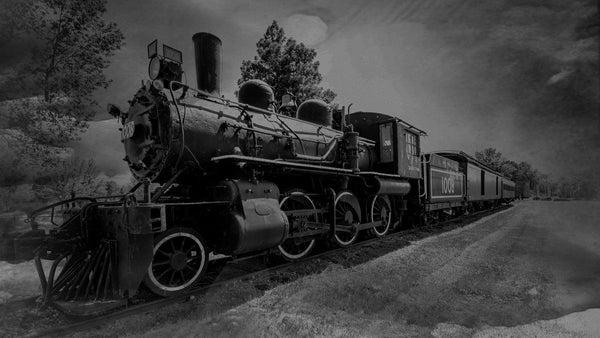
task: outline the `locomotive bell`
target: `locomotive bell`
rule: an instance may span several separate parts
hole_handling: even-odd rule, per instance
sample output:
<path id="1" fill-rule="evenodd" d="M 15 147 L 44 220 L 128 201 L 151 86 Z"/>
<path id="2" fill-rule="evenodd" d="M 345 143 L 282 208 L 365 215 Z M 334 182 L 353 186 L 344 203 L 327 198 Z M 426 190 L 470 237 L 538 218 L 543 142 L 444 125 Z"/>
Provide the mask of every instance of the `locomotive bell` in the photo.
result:
<path id="1" fill-rule="evenodd" d="M 311 99 L 303 102 L 298 109 L 297 117 L 302 120 L 312 122 L 324 126 L 331 127 L 333 118 L 332 113 L 327 103 L 321 100 L 317 99 Z"/>
<path id="2" fill-rule="evenodd" d="M 295 117 L 297 108 L 295 101 L 292 94 L 287 93 L 282 96 L 282 99 L 281 104 L 279 108 L 279 113 L 285 115 L 293 117 Z"/>
<path id="3" fill-rule="evenodd" d="M 274 101 L 274 94 L 272 88 L 265 82 L 257 79 L 253 79 L 245 82 L 241 85 L 239 90 L 238 97 L 238 102 L 254 106 L 262 109 L 269 110 L 270 106 Z"/>
<path id="4" fill-rule="evenodd" d="M 282 96 L 282 103 L 280 107 L 281 108 L 296 108 L 296 104 L 292 94 L 287 93 Z"/>

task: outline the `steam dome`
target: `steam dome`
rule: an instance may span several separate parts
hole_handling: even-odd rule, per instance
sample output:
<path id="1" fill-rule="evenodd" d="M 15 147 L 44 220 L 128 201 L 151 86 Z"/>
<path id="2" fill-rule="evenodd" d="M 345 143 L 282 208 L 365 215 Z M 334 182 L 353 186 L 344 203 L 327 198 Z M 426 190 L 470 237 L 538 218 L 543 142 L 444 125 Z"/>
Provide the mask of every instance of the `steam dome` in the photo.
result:
<path id="1" fill-rule="evenodd" d="M 330 127 L 332 126 L 332 112 L 329 108 L 328 104 L 322 100 L 316 99 L 310 99 L 303 102 L 299 107 L 297 116 L 299 119 L 315 123 L 323 126 Z"/>
<path id="2" fill-rule="evenodd" d="M 257 79 L 253 79 L 245 82 L 241 85 L 238 95 L 238 102 L 250 105 L 263 109 L 268 110 L 270 106 L 274 101 L 274 94 L 272 88 L 265 82 Z"/>

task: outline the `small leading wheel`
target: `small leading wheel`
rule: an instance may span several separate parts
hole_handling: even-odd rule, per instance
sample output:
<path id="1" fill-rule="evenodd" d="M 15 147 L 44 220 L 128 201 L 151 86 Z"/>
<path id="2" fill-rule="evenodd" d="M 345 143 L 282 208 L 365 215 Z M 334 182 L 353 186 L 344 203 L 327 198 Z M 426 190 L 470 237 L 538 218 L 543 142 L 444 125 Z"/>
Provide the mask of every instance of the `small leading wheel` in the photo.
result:
<path id="1" fill-rule="evenodd" d="M 280 204 L 281 210 L 285 212 L 290 223 L 289 232 L 290 236 L 300 231 L 311 230 L 308 226 L 307 222 L 318 222 L 318 214 L 314 203 L 307 195 L 300 191 L 296 191 L 289 194 L 281 200 Z M 282 244 L 278 246 L 279 251 L 284 258 L 289 261 L 301 259 L 309 254 L 312 250 L 315 244 L 315 238 L 309 239 L 299 237 L 286 239 Z"/>
<path id="2" fill-rule="evenodd" d="M 345 191 L 337 195 L 334 204 L 335 219 L 336 227 L 334 233 L 334 239 L 337 244 L 342 247 L 349 246 L 357 239 L 358 233 L 354 225 L 360 222 L 360 216 L 361 212 L 358 205 L 358 200 L 353 193 Z"/>
<path id="3" fill-rule="evenodd" d="M 391 205 L 388 197 L 381 195 L 377 195 L 373 197 L 369 206 L 369 216 L 371 222 L 379 222 L 382 224 L 369 230 L 369 234 L 375 237 L 382 237 L 386 235 L 390 229 L 391 221 Z"/>
<path id="4" fill-rule="evenodd" d="M 165 297 L 182 294 L 189 290 L 193 285 L 206 270 L 208 263 L 208 253 L 204 241 L 196 231 L 188 228 L 173 228 L 163 233 L 155 240 L 155 244 L 153 250 L 153 259 L 144 278 L 144 284 L 154 293 Z"/>

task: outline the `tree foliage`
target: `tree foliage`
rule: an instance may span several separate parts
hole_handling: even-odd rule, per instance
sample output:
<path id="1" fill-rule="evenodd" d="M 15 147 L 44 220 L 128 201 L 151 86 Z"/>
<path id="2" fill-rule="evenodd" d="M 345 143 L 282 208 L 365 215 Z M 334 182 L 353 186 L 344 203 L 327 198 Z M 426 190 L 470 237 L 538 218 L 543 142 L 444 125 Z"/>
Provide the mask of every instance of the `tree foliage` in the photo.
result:
<path id="1" fill-rule="evenodd" d="M 557 196 L 569 198 L 583 198 L 587 199 L 596 198 L 599 192 L 596 185 L 590 184 L 586 180 L 576 176 L 568 177 L 560 177 L 557 181 L 553 180 L 547 175 L 542 173 L 533 167 L 530 163 L 523 161 L 517 162 L 504 158 L 500 152 L 493 148 L 487 148 L 475 153 L 475 158 L 488 166 L 504 175 L 515 182 L 517 193 L 522 195 L 535 194 L 539 194 L 545 196 Z"/>
<path id="2" fill-rule="evenodd" d="M 329 103 L 338 95 L 329 89 L 325 89 L 319 86 L 322 77 L 318 70 L 319 62 L 315 61 L 316 53 L 314 49 L 306 47 L 303 43 L 298 43 L 293 39 L 285 36 L 283 28 L 279 27 L 276 21 L 273 21 L 257 44 L 257 56 L 252 60 L 244 60 L 241 67 L 241 77 L 238 81 L 238 86 L 249 79 L 257 79 L 267 82 L 273 89 L 277 101 L 287 92 L 295 95 L 298 104 L 309 98 L 320 98 Z"/>
<path id="3" fill-rule="evenodd" d="M 4 41 L 11 38 L 27 37 L 31 39 L 30 54 L 18 67 L 15 78 L 26 80 L 33 84 L 32 93 L 42 95 L 39 100 L 21 100 L 12 105 L 8 127 L 19 130 L 36 142 L 56 146 L 74 140 L 87 126 L 86 121 L 93 116 L 97 103 L 93 98 L 94 91 L 108 86 L 110 82 L 103 73 L 109 65 L 109 58 L 122 46 L 123 36 L 115 23 L 106 23 L 102 17 L 106 11 L 106 0 L 24 0 L 17 6 L 7 8 L 12 18 L 11 35 L 3 36 Z"/>
<path id="4" fill-rule="evenodd" d="M 0 142 L 9 146 L 3 156 L 11 156 L 11 170 L 0 173 L 0 181 L 5 187 L 31 182 L 32 177 L 37 179 L 33 189 L 40 199 L 61 198 L 66 196 L 59 186 L 75 173 L 66 164 L 79 165 L 80 175 L 72 182 L 82 182 L 81 175 L 88 177 L 82 181 L 89 181 L 92 174 L 97 176 L 97 172 L 89 168 L 85 176 L 79 159 L 67 160 L 73 151 L 67 147 L 68 142 L 76 140 L 87 127 L 87 122 L 95 113 L 98 104 L 94 99 L 94 92 L 99 89 L 105 89 L 111 81 L 103 74 L 110 62 L 110 57 L 123 45 L 123 35 L 114 22 L 105 22 L 106 0 L 7 0 L 0 5 L 0 30 L 0 46 L 19 45 L 25 51 L 19 51 L 19 62 L 3 75 L 13 77 L 0 83 L 0 91 L 7 100 L 4 105 L 7 117 L 1 120 Z M 26 88 L 17 89 L 22 84 L 27 84 Z"/>
<path id="5" fill-rule="evenodd" d="M 526 161 L 517 162 L 505 159 L 502 154 L 494 148 L 486 148 L 475 153 L 475 158 L 488 166 L 498 172 L 515 182 L 517 194 L 522 195 L 528 195 L 529 191 L 539 184 L 543 176 Z"/>
<path id="6" fill-rule="evenodd" d="M 107 189 L 109 183 L 103 180 L 98 178 L 98 171 L 93 160 L 85 160 L 75 157 L 74 158 L 60 161 L 57 165 L 43 175 L 37 178 L 33 185 L 33 190 L 37 198 L 44 201 L 50 201 L 70 198 L 72 196 L 92 196 L 97 195 Z"/>
<path id="7" fill-rule="evenodd" d="M 505 161 L 500 152 L 493 148 L 487 148 L 475 153 L 475 158 L 480 161 L 486 164 L 494 170 L 500 172 L 502 171 L 502 166 Z"/>

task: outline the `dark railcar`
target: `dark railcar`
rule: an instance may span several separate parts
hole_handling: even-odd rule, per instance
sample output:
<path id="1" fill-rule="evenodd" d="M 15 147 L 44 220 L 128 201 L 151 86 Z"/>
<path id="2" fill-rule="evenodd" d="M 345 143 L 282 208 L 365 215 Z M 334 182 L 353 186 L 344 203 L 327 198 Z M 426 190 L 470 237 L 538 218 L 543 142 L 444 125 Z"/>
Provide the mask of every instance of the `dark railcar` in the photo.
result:
<path id="1" fill-rule="evenodd" d="M 503 198 L 503 181 L 506 186 L 514 186 L 514 182 L 505 177 L 501 174 L 495 171 L 473 157 L 461 151 L 437 151 L 436 154 L 458 162 L 460 170 L 465 174 L 465 187 L 467 203 L 469 208 L 481 208 L 485 206 L 492 205 L 502 202 L 511 202 L 514 198 L 514 193 L 511 197 Z"/>

